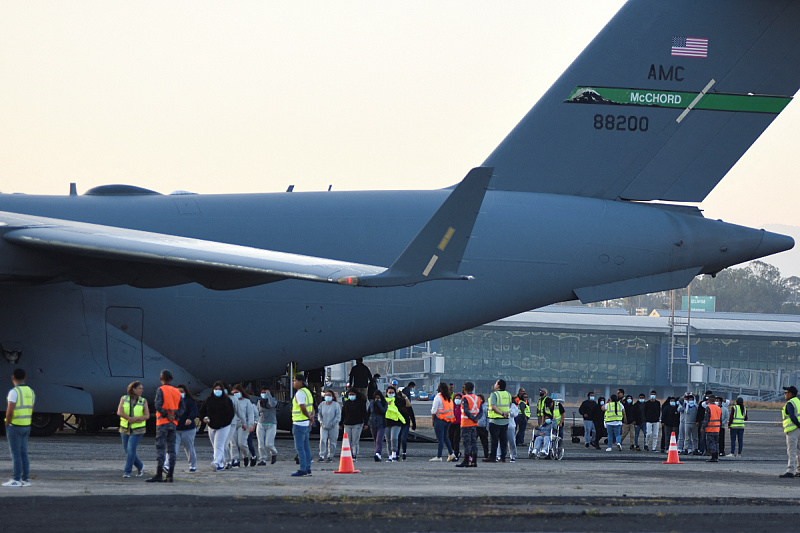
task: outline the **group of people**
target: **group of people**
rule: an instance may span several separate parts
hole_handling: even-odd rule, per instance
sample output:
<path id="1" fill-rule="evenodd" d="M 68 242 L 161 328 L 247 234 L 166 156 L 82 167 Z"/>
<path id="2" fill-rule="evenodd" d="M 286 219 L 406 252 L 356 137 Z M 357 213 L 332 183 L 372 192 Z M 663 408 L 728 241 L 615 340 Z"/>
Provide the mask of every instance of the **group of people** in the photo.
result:
<path id="1" fill-rule="evenodd" d="M 147 482 L 172 482 L 179 449 L 184 448 L 191 473 L 197 470 L 197 458 L 194 446 L 198 418 L 206 425 L 214 451 L 213 465 L 216 471 L 277 462 L 275 442 L 278 402 L 268 389 L 262 388 L 259 399 L 254 400 L 240 383 L 229 390 L 218 380 L 200 406 L 185 384 L 172 386 L 173 376 L 169 370 L 162 370 L 154 399 L 157 459 L 156 472 Z M 665 453 L 673 433 L 677 433 L 677 446 L 682 454 L 710 455 L 712 463 L 724 456 L 726 428 L 731 434 L 731 456 L 741 456 L 747 411 L 741 397 L 734 404 L 709 392 L 696 396 L 690 392 L 658 402 L 656 391 L 651 391 L 649 400 L 641 393 L 636 401 L 621 388 L 606 401 L 590 391 L 579 409 L 584 425 L 585 446 L 600 449 L 599 440 L 608 435 L 608 451 L 621 450 L 625 437 L 630 436 L 630 450 L 641 450 L 639 436 L 645 451 Z M 292 427 L 299 468 L 292 476 L 310 476 L 312 457 L 309 437 L 314 421 L 320 425 L 319 461 L 329 462 L 335 457 L 340 424 L 350 439 L 353 460 L 359 460 L 359 440 L 364 428 L 369 427 L 375 443 L 374 461 L 382 461 L 384 436 L 388 444 L 387 461 L 406 461 L 408 431 L 417 428 L 412 404 L 414 381 L 401 388 L 395 380 L 384 393 L 376 388 L 368 397 L 369 387 L 349 386 L 340 403 L 334 391 L 328 388 L 317 405 L 302 373 L 293 378 Z M 475 392 L 474 383 L 467 381 L 457 393 L 452 384 L 441 383 L 431 405 L 431 416 L 438 444 L 437 455 L 429 461 L 444 461 L 443 453 L 446 446 L 448 463 L 464 459 L 456 467 L 477 467 L 479 439 L 483 449 L 483 463 L 515 461 L 518 446 L 524 444 L 525 427 L 531 415 L 530 402 L 523 388 L 513 397 L 502 379 L 497 379 L 488 398 Z M 25 371 L 18 367 L 10 376 L 14 387 L 8 392 L 5 426 L 13 464 L 13 476 L 3 487 L 22 487 L 31 485 L 27 446 L 36 393 L 27 385 Z M 141 381 L 133 381 L 118 404 L 119 428 L 126 457 L 123 478 L 131 478 L 134 467 L 139 478 L 145 469 L 136 451 L 151 415 Z M 800 403 L 795 386 L 784 387 L 786 403 L 781 411 L 787 444 L 788 466 L 782 478 L 800 477 Z M 563 432 L 564 408 L 540 388 L 536 411 L 538 425 L 533 448 L 536 454 L 544 453 L 552 431 Z"/>
<path id="2" fill-rule="evenodd" d="M 676 445 L 680 454 L 709 455 L 712 462 L 717 462 L 719 456 L 725 456 L 725 441 L 726 429 L 731 434 L 731 455 L 735 457 L 742 454 L 744 428 L 748 413 L 741 397 L 732 406 L 727 399 L 714 396 L 711 390 L 696 396 L 689 391 L 680 397 L 669 397 L 662 402 L 658 401 L 656 390 L 651 390 L 648 399 L 643 392 L 636 401 L 621 388 L 606 401 L 604 397 L 595 398 L 594 392 L 590 392 L 579 408 L 579 414 L 583 417 L 585 446 L 600 449 L 599 440 L 608 436 L 608 452 L 615 446 L 620 452 L 627 436 L 629 438 L 630 450 L 667 453 L 672 433 L 677 435 Z"/>
<path id="3" fill-rule="evenodd" d="M 247 466 L 266 465 L 268 460 L 274 464 L 277 459 L 277 449 L 274 444 L 277 425 L 277 401 L 266 388 L 261 390 L 260 400 L 254 401 L 241 383 L 227 389 L 222 381 L 214 383 L 211 393 L 200 405 L 185 384 L 171 385 L 173 379 L 169 370 L 163 370 L 160 376 L 162 386 L 157 389 L 154 404 L 156 411 L 156 440 L 157 458 L 156 473 L 148 482 L 172 482 L 177 456 L 183 447 L 189 463 L 188 473 L 196 472 L 197 458 L 194 442 L 197 431 L 197 418 L 205 424 L 214 451 L 213 466 L 217 471 Z M 138 478 L 143 476 L 143 464 L 137 455 L 137 447 L 146 430 L 146 423 L 150 416 L 148 404 L 143 395 L 143 384 L 135 380 L 128 387 L 126 394 L 120 398 L 117 414 L 120 418 L 119 428 L 126 457 L 123 478 L 130 478 L 135 466 Z M 254 442 L 257 438 L 258 444 L 257 453 Z"/>
<path id="4" fill-rule="evenodd" d="M 520 388 L 515 396 L 506 390 L 507 383 L 502 379 L 498 379 L 488 397 L 475 393 L 473 382 L 464 382 L 461 391 L 454 393 L 453 384 L 440 383 L 431 407 L 432 420 L 438 444 L 437 455 L 429 461 L 444 461 L 443 453 L 446 446 L 448 453 L 446 461 L 457 462 L 462 456 L 459 446 L 459 440 L 464 443 L 463 461 L 456 467 L 477 467 L 478 453 L 477 443 L 480 439 L 483 451 L 482 462 L 490 463 L 503 462 L 515 462 L 518 448 L 525 444 L 525 431 L 532 413 L 528 396 L 524 389 Z M 562 427 L 564 408 L 547 396 L 547 389 L 539 389 L 540 398 L 537 404 L 537 416 L 539 425 L 555 423 Z"/>

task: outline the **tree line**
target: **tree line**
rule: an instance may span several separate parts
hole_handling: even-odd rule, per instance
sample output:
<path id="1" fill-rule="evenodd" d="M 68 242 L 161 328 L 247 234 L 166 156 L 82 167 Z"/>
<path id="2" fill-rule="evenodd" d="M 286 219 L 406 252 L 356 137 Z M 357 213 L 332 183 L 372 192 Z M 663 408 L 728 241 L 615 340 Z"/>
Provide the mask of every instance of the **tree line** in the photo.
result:
<path id="1" fill-rule="evenodd" d="M 783 314 L 800 314 L 800 277 L 794 276 L 784 278 L 777 267 L 761 261 L 753 261 L 742 267 L 725 269 L 714 276 L 706 275 L 696 277 L 690 285 L 691 294 L 695 296 L 714 296 L 716 300 L 715 311 L 720 312 Z M 593 304 L 595 306 L 625 307 L 634 315 L 637 308 L 658 309 L 670 309 L 671 290 Z M 682 297 L 687 295 L 689 291 L 685 288 L 674 291 L 676 309 L 681 309 Z"/>

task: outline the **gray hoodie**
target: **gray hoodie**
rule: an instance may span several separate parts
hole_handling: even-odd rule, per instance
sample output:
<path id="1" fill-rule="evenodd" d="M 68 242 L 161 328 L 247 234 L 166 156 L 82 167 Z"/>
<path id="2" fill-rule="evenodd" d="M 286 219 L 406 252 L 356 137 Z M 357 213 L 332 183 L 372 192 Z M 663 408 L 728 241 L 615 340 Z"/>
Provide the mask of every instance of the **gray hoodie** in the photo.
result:
<path id="1" fill-rule="evenodd" d="M 336 401 L 329 402 L 324 401 L 319 404 L 318 411 L 318 419 L 322 428 L 329 430 L 337 428 L 341 420 L 341 405 Z"/>
<path id="2" fill-rule="evenodd" d="M 257 405 L 259 416 L 258 422 L 262 425 L 276 424 L 277 422 L 276 410 L 277 402 L 276 398 L 269 393 L 267 393 L 267 398 L 263 399 L 259 398 Z"/>
<path id="3" fill-rule="evenodd" d="M 696 423 L 696 417 L 698 409 L 698 405 L 690 405 L 687 401 L 683 406 L 683 410 L 684 416 L 682 419 L 683 424 L 687 426 L 694 426 Z"/>

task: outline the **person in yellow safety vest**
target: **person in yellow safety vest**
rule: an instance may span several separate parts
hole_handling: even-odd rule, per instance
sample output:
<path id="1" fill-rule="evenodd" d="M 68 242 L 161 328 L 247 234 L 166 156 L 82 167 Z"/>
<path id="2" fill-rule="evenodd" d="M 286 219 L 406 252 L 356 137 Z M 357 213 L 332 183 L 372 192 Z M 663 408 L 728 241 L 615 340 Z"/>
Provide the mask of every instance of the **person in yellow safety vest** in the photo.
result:
<path id="1" fill-rule="evenodd" d="M 405 403 L 405 399 L 402 395 L 398 396 L 396 387 L 392 385 L 387 388 L 385 399 L 387 402 L 387 407 L 385 415 L 386 426 L 388 430 L 386 433 L 388 449 L 388 455 L 387 462 L 393 462 L 397 460 L 397 453 L 399 450 L 399 439 L 400 431 L 405 424 L 406 420 L 398 408 L 397 402 L 398 398 Z"/>
<path id="2" fill-rule="evenodd" d="M 608 403 L 604 404 L 602 408 L 605 413 L 604 421 L 608 435 L 608 446 L 605 450 L 608 452 L 612 450 L 612 446 L 616 444 L 618 451 L 622 451 L 621 444 L 621 430 L 623 423 L 627 422 L 626 412 L 622 404 L 618 401 L 618 397 L 614 393 L 610 398 Z"/>
<path id="3" fill-rule="evenodd" d="M 5 487 L 17 487 L 30 486 L 29 473 L 30 468 L 27 448 L 35 399 L 35 393 L 26 383 L 26 374 L 23 368 L 17 368 L 13 370 L 11 378 L 14 388 L 10 390 L 7 396 L 7 406 L 5 418 L 5 427 L 13 464 L 13 478 L 2 484 Z"/>
<path id="4" fill-rule="evenodd" d="M 299 373 L 293 378 L 293 386 L 295 393 L 292 402 L 292 420 L 293 424 L 292 429 L 296 451 L 300 462 L 300 468 L 295 473 L 291 474 L 292 477 L 311 476 L 311 464 L 312 458 L 310 444 L 311 421 L 313 417 L 314 410 L 313 405 L 313 397 L 309 389 L 305 386 L 304 375 Z"/>
<path id="5" fill-rule="evenodd" d="M 548 392 L 546 388 L 540 388 L 539 391 L 539 399 L 537 403 L 537 413 L 538 425 L 541 426 L 543 422 L 543 418 L 545 405 L 546 401 L 548 398 Z"/>
<path id="6" fill-rule="evenodd" d="M 778 477 L 785 478 L 791 478 L 800 476 L 800 463 L 798 459 L 800 455 L 800 401 L 797 397 L 798 389 L 794 386 L 784 387 L 784 394 L 787 402 L 783 408 L 782 412 L 783 418 L 783 429 L 786 437 L 788 461 L 787 472 Z"/>
<path id="7" fill-rule="evenodd" d="M 126 462 L 122 478 L 130 478 L 134 465 L 137 469 L 137 476 L 142 477 L 144 466 L 137 456 L 137 448 L 139 443 L 146 431 L 146 423 L 150 416 L 148 403 L 142 395 L 144 387 L 140 381 L 134 381 L 128 386 L 126 395 L 122 396 L 119 403 L 117 413 L 120 418 L 119 431 L 121 435 L 122 444 L 126 454 Z"/>
<path id="8" fill-rule="evenodd" d="M 740 396 L 731 409 L 729 424 L 731 439 L 731 455 L 734 457 L 741 456 L 743 444 L 743 435 L 747 414 L 743 400 Z M 738 452 L 736 449 L 736 442 L 738 438 Z"/>
<path id="9" fill-rule="evenodd" d="M 506 386 L 506 382 L 502 379 L 498 379 L 494 386 L 494 390 L 489 397 L 488 404 L 489 431 L 491 440 L 490 453 L 489 457 L 482 460 L 484 462 L 496 462 L 497 453 L 499 444 L 500 452 L 501 462 L 505 462 L 508 444 L 507 441 L 507 430 L 509 422 L 509 414 L 512 398 L 510 394 L 505 390 Z"/>
<path id="10" fill-rule="evenodd" d="M 707 400 L 705 410 L 704 419 L 702 424 L 705 429 L 707 448 L 711 458 L 706 462 L 718 462 L 719 454 L 719 434 L 721 427 L 721 409 L 716 403 L 716 397 L 710 396 Z"/>
<path id="11" fill-rule="evenodd" d="M 519 388 L 517 396 L 514 397 L 514 402 L 517 406 L 519 413 L 515 420 L 516 427 L 515 442 L 517 447 L 524 446 L 525 438 L 525 432 L 527 428 L 527 422 L 530 417 L 530 409 L 528 403 L 527 394 L 523 388 Z"/>

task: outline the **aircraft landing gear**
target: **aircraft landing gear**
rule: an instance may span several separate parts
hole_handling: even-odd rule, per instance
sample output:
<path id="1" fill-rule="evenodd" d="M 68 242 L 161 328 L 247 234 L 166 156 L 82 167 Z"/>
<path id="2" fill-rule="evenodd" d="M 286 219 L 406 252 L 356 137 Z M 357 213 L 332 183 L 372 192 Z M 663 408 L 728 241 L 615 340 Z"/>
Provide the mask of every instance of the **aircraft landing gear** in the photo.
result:
<path id="1" fill-rule="evenodd" d="M 40 413 L 34 412 L 31 419 L 31 435 L 38 437 L 52 435 L 60 428 L 64 421 L 63 413 Z"/>

